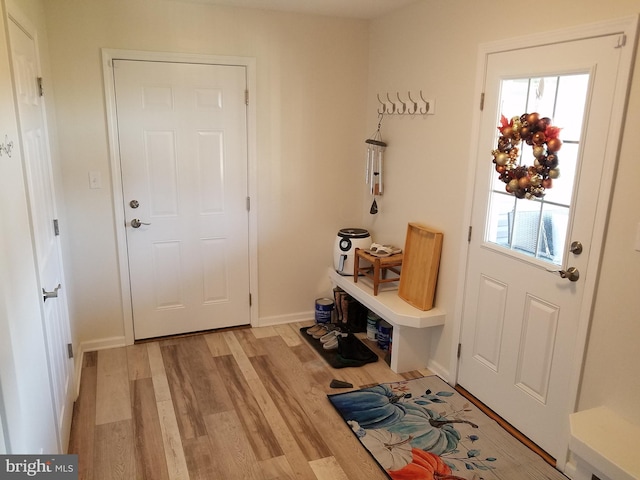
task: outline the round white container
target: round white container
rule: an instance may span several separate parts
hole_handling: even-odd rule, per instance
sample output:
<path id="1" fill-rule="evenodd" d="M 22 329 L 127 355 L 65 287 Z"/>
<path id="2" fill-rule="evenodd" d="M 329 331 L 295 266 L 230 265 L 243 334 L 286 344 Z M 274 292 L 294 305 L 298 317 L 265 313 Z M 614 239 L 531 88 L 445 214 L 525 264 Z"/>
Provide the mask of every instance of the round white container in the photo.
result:
<path id="1" fill-rule="evenodd" d="M 370 234 L 366 229 L 356 228 L 344 228 L 339 231 L 336 237 L 334 248 L 334 267 L 337 273 L 346 276 L 354 274 L 354 257 L 356 248 L 365 249 L 369 248 L 372 242 Z"/>

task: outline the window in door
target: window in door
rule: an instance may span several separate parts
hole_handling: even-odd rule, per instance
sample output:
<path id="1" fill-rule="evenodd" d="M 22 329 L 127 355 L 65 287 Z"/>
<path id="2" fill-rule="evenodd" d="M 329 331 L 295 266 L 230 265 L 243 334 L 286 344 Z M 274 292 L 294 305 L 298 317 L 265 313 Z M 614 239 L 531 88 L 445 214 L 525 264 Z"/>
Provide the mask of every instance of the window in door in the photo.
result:
<path id="1" fill-rule="evenodd" d="M 579 160 L 583 118 L 589 85 L 589 74 L 569 74 L 542 77 L 507 79 L 500 81 L 500 113 L 509 119 L 524 113 L 538 112 L 541 117 L 551 117 L 553 125 L 562 129 L 560 135 L 563 145 L 558 153 L 560 174 L 542 198 L 520 199 L 505 191 L 503 184 L 494 173 L 491 183 L 490 205 L 485 232 L 485 242 L 508 250 L 512 253 L 562 266 L 574 187 Z M 520 164 L 531 165 L 534 159 L 531 146 L 523 142 L 520 149 Z M 500 134 L 496 128 L 495 145 Z"/>

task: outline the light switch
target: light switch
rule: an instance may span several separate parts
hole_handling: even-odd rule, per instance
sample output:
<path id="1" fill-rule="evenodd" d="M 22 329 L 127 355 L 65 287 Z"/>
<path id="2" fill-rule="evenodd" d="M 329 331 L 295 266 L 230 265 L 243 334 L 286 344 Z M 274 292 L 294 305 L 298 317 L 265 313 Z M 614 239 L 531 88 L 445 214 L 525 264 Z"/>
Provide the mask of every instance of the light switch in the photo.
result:
<path id="1" fill-rule="evenodd" d="M 636 232 L 635 245 L 635 250 L 640 252 L 640 223 L 638 223 Z"/>
<path id="2" fill-rule="evenodd" d="M 90 189 L 98 189 L 102 188 L 101 181 L 101 173 L 98 171 L 92 171 L 90 172 L 89 173 L 89 185 Z"/>

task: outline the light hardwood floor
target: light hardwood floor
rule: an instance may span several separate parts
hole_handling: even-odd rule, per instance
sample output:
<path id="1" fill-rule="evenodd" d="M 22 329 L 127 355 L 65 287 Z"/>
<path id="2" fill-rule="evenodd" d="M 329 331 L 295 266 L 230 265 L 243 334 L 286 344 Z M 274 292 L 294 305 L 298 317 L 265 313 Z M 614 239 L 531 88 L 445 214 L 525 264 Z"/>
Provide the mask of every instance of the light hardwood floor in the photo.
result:
<path id="1" fill-rule="evenodd" d="M 272 327 L 237 329 L 147 342 L 125 347 L 86 353 L 83 360 L 80 396 L 75 402 L 69 452 L 79 454 L 79 478 L 86 480 L 273 480 L 383 480 L 387 478 L 327 400 L 326 394 L 348 391 L 328 387 L 333 378 L 352 383 L 355 388 L 431 375 L 426 369 L 398 375 L 392 372 L 383 360 L 357 368 L 331 369 L 300 334 L 299 329 L 313 322 Z M 565 478 L 556 470 L 540 461 L 519 465 L 518 479 Z M 520 447 L 511 447 L 508 456 L 522 454 Z M 494 478 L 517 479 L 508 473 Z"/>
<path id="2" fill-rule="evenodd" d="M 79 479 L 148 479 L 152 480 L 179 479 L 244 479 L 374 480 L 387 478 L 364 449 L 327 400 L 326 394 L 346 391 L 329 388 L 329 383 L 334 378 L 352 383 L 355 387 L 419 377 L 427 371 L 397 375 L 381 360 L 363 367 L 335 370 L 328 366 L 300 335 L 299 328 L 310 323 L 252 329 L 238 329 L 156 341 L 84 354 L 80 396 L 75 404 L 69 452 L 79 454 Z"/>

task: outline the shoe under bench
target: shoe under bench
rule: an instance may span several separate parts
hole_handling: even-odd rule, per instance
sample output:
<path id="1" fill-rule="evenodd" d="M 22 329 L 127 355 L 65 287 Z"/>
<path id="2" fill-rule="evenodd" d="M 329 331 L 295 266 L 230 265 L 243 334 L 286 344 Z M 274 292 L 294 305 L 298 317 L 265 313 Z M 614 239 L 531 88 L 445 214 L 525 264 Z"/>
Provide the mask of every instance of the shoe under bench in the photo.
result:
<path id="1" fill-rule="evenodd" d="M 399 297 L 396 290 L 383 290 L 374 295 L 372 287 L 363 281 L 354 282 L 354 276 L 342 276 L 331 268 L 329 274 L 331 282 L 345 291 L 365 306 L 393 326 L 393 337 L 390 364 L 390 368 L 397 373 L 426 368 L 429 361 L 432 327 L 444 325 L 446 317 L 445 312 L 436 308 L 426 311 L 417 309 Z"/>

